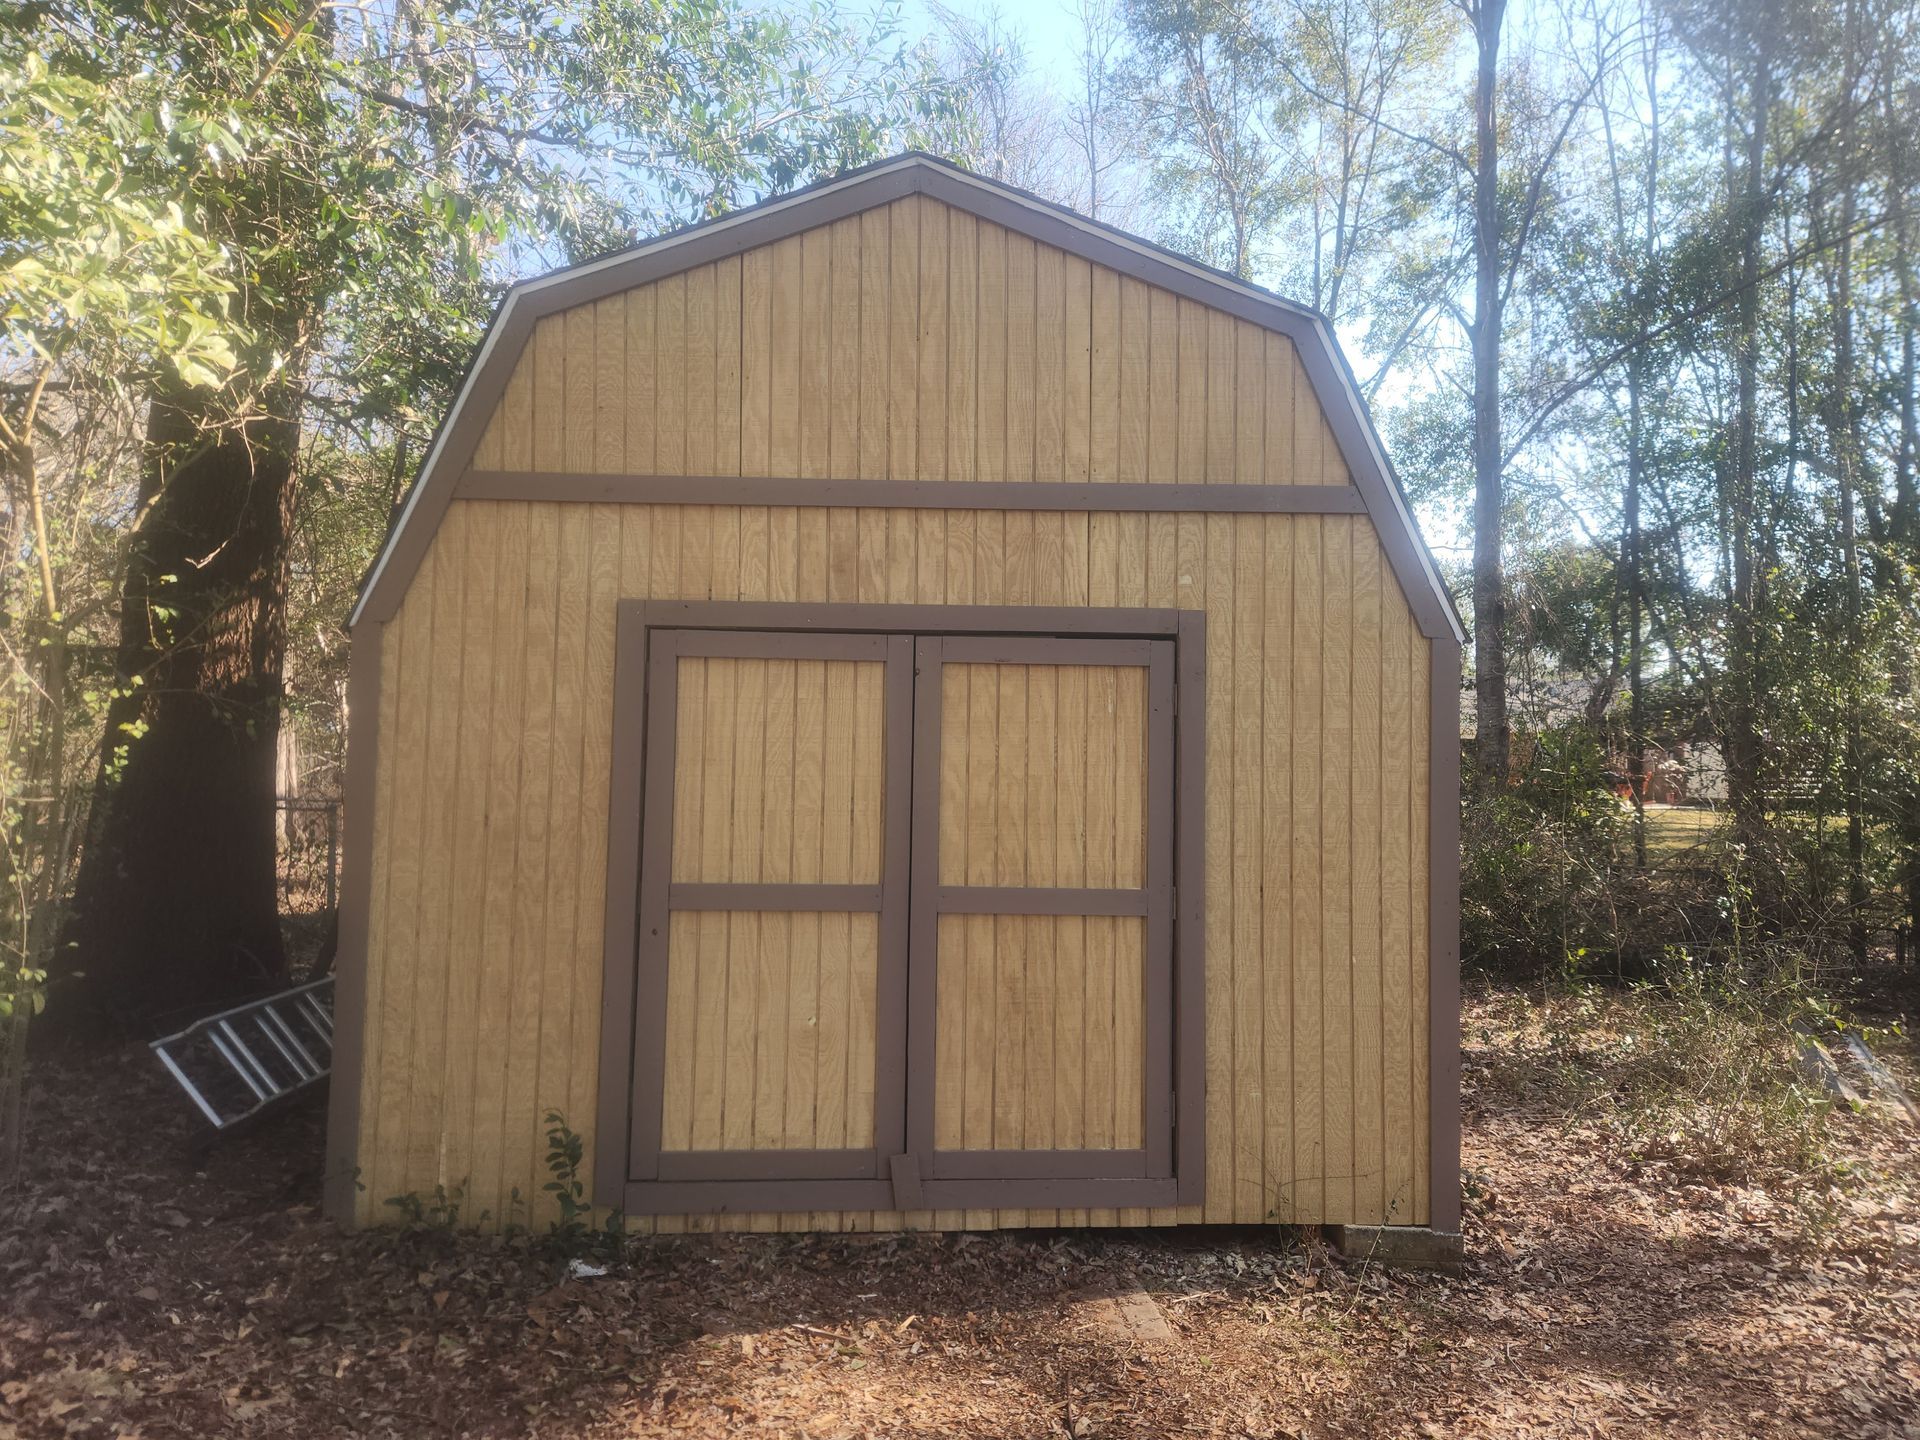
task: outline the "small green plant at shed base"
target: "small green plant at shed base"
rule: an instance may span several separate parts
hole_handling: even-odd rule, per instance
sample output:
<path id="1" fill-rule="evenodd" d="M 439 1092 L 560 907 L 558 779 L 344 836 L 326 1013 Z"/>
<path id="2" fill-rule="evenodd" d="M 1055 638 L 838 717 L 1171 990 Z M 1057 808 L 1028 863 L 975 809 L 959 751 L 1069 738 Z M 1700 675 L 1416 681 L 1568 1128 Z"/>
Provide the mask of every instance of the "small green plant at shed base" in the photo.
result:
<path id="1" fill-rule="evenodd" d="M 464 1180 L 450 1188 L 437 1184 L 429 1197 L 415 1191 L 389 1198 L 384 1205 L 397 1209 L 401 1216 L 403 1233 L 412 1235 L 451 1236 L 459 1230 L 466 1182 Z M 483 1210 L 471 1223 L 484 1226 L 489 1214 Z"/>
<path id="2" fill-rule="evenodd" d="M 501 1230 L 503 1237 L 511 1240 L 527 1234 L 529 1213 L 527 1202 L 519 1187 L 515 1185 L 511 1187 L 506 1201 Z"/>
<path id="3" fill-rule="evenodd" d="M 584 1141 L 568 1126 L 564 1113 L 550 1109 L 546 1114 L 548 1150 L 547 1167 L 552 1178 L 542 1188 L 556 1198 L 559 1215 L 549 1223 L 549 1246 L 558 1254 L 569 1257 L 591 1254 L 618 1256 L 624 1233 L 623 1215 L 617 1210 L 610 1211 L 597 1227 L 581 1173 L 584 1160 Z"/>

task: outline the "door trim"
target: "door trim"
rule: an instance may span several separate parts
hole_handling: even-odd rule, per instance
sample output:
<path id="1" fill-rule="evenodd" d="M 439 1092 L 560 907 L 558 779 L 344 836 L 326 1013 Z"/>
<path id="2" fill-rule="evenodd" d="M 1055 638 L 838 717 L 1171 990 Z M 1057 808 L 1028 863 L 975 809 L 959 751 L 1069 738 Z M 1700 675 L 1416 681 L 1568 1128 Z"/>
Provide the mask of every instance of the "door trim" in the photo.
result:
<path id="1" fill-rule="evenodd" d="M 1178 706 L 1173 743 L 1173 1014 L 1147 1018 L 1172 1030 L 1173 1178 L 922 1179 L 914 1208 L 1131 1207 L 1201 1204 L 1205 1193 L 1205 697 L 1206 625 L 1204 612 L 1166 608 L 853 604 L 622 599 L 617 606 L 600 1067 L 593 1174 L 594 1203 L 634 1214 L 899 1209 L 896 1189 L 887 1178 L 780 1182 L 764 1179 L 627 1182 L 635 1076 L 642 811 L 648 797 L 646 727 L 650 651 L 656 630 L 763 631 L 802 637 L 811 632 L 905 636 L 931 632 L 952 636 L 1174 639 Z M 910 834 L 911 752 L 888 798 L 888 825 L 896 803 L 904 810 L 892 834 Z M 911 694 L 889 685 L 885 704 L 892 734 L 911 731 Z M 889 907 L 880 942 L 907 951 L 905 906 Z M 904 1119 L 905 1073 L 896 1077 Z"/>
<path id="2" fill-rule="evenodd" d="M 1172 1025 L 1178 957 L 1175 950 L 1175 663 L 1176 638 L 988 637 L 924 634 L 915 638 L 912 882 L 909 909 L 909 1037 L 907 1078 L 907 1145 L 931 1185 L 941 1180 L 1110 1179 L 1176 1180 L 1173 1145 L 1176 1077 Z M 1144 916 L 1142 958 L 1142 1146 L 1132 1149 L 940 1150 L 934 1136 L 939 1065 L 937 1020 L 939 923 L 943 914 Z M 947 665 L 1131 667 L 1145 670 L 1145 854 L 1141 887 L 1121 890 L 1054 887 L 947 885 L 940 878 L 943 689 Z"/>
<path id="3" fill-rule="evenodd" d="M 911 764 L 909 720 L 912 698 L 911 642 L 906 636 L 828 633 L 803 635 L 675 630 L 645 631 L 647 687 L 642 720 L 615 711 L 616 740 L 637 728 L 645 741 L 645 788 L 639 826 L 641 846 L 631 984 L 625 1162 L 621 1190 L 660 1181 L 760 1183 L 873 1178 L 903 1145 L 904 1117 L 876 1103 L 872 1142 L 836 1150 L 799 1149 L 668 1151 L 661 1146 L 671 916 L 713 910 L 878 912 L 874 1045 L 876 1098 L 904 1072 L 906 1043 L 904 970 L 884 963 L 887 952 L 904 944 L 908 895 L 907 862 L 898 849 L 910 826 L 908 788 L 897 779 Z M 671 876 L 678 727 L 678 661 L 690 657 L 846 660 L 882 664 L 883 778 L 881 874 L 878 886 L 792 883 L 673 883 Z"/>

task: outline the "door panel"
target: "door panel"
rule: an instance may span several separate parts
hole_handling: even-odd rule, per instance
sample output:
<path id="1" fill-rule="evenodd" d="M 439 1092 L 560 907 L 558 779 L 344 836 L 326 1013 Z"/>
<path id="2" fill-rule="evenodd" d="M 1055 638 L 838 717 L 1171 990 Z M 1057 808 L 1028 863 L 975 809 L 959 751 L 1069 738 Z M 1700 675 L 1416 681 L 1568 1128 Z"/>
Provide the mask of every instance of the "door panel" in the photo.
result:
<path id="1" fill-rule="evenodd" d="M 1142 1000 L 1144 989 L 1144 917 L 944 914 L 938 928 L 934 1145 L 937 1150 L 1142 1150 L 1145 1075 Z"/>
<path id="2" fill-rule="evenodd" d="M 946 664 L 942 683 L 940 884 L 947 886 L 1073 886 L 1138 889 L 1143 885 L 1146 859 L 1145 773 L 1147 764 L 1146 667 L 1130 666 Z"/>
<path id="3" fill-rule="evenodd" d="M 642 860 L 640 974 L 635 1023 L 641 1044 L 635 1069 L 631 1179 L 685 1182 L 800 1179 L 875 1179 L 903 1145 L 904 1117 L 876 1100 L 882 1070 L 897 1078 L 904 1065 L 904 962 L 911 649 L 905 637 L 658 630 L 649 651 L 647 805 Z"/>
<path id="4" fill-rule="evenodd" d="M 917 642 L 909 1142 L 932 1180 L 1171 1176 L 1172 645 L 1153 641 L 921 637 Z"/>
<path id="5" fill-rule="evenodd" d="M 808 1150 L 867 1149 L 873 1145 L 875 996 L 878 950 L 877 913 L 801 912 L 781 915 L 782 927 L 767 927 L 763 913 L 676 911 L 671 915 L 661 1152 L 733 1150 Z"/>
<path id="6" fill-rule="evenodd" d="M 678 662 L 672 879 L 673 883 L 880 883 L 884 774 L 884 661 L 682 655 Z"/>

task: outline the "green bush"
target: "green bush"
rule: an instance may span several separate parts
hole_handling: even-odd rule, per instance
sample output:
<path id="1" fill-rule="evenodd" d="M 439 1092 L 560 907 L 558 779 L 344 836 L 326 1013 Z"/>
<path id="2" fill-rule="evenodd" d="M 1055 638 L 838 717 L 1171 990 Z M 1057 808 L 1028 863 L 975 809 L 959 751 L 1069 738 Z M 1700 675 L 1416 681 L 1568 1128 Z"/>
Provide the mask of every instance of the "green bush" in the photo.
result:
<path id="1" fill-rule="evenodd" d="M 1518 976 L 1575 973 L 1589 956 L 1618 952 L 1619 916 L 1612 873 L 1622 818 L 1600 746 L 1585 729 L 1571 728 L 1540 734 L 1513 789 L 1501 795 L 1470 795 L 1463 810 L 1461 930 L 1464 963 L 1488 972 Z"/>

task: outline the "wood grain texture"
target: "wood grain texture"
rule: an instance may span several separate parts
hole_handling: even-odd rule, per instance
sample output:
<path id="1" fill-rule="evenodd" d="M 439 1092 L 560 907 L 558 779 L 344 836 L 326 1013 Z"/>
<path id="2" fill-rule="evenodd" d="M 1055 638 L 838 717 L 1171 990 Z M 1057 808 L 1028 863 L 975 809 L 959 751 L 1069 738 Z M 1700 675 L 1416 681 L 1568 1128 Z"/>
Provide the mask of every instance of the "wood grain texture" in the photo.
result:
<path id="1" fill-rule="evenodd" d="M 1137 917 L 949 915 L 937 927 L 934 1141 L 942 1149 L 1138 1148 L 1142 1142 L 1144 1093 L 1144 922 Z M 1146 672 L 1139 667 L 950 663 L 943 669 L 940 771 L 940 883 L 961 886 L 1141 888 L 1145 883 L 1146 787 Z M 1059 695 L 1069 695 L 1073 719 L 1064 729 L 1058 722 Z M 996 1223 L 1021 1223 L 1009 1210 Z"/>
<path id="2" fill-rule="evenodd" d="M 491 1222 L 545 1223 L 543 1114 L 557 1108 L 592 1139 L 615 600 L 628 597 L 1175 606 L 1208 611 L 1208 1219 L 1421 1223 L 1427 1214 L 1428 715 L 1431 656 L 1366 518 L 955 512 L 457 501 L 389 631 L 383 658 L 361 1125 L 361 1219 L 389 1219 L 388 1196 L 459 1186 Z M 1291 343 L 916 196 L 769 249 L 748 252 L 539 323 L 487 428 L 480 453 L 488 467 L 873 478 L 1342 483 L 1346 475 Z M 693 1148 L 871 1133 L 876 1107 L 871 1046 L 878 939 L 868 916 L 707 914 L 675 923 L 671 982 L 692 1067 L 667 1100 L 670 1133 Z M 706 661 L 701 744 L 680 755 L 691 813 L 675 878 L 801 878 L 848 884 L 879 873 L 878 667 L 835 663 L 752 676 Z M 960 987 L 939 1012 L 976 1054 L 938 1123 L 1035 1148 L 1127 1143 L 1136 1026 L 1127 984 L 1139 950 L 1113 917 L 954 917 Z M 1123 884 L 1140 850 L 1124 768 L 1089 738 L 1134 700 L 1075 666 L 962 689 L 959 716 L 995 727 L 992 774 L 954 778 L 967 875 L 1051 885 Z M 1197 1221 L 1199 1210 L 976 1212 L 801 1217 L 845 1228 Z M 659 1228 L 776 1228 L 792 1216 L 662 1219 Z"/>
<path id="3" fill-rule="evenodd" d="M 1141 994 L 1144 921 L 1137 917 L 944 915 L 938 927 L 935 1143 L 940 1150 L 1130 1149 L 1142 1145 L 1144 1077 L 1138 1034 L 1139 1009 L 1126 998 Z M 1051 962 L 1064 935 L 1072 947 L 1089 935 L 1119 962 L 1103 985 L 1069 985 Z M 1051 1033 L 1034 1036 L 1027 1019 L 1037 1007 L 1051 1019 Z M 1087 1056 L 1102 1056 L 1098 1086 L 1091 1083 Z M 1062 1114 L 1063 1094 L 1073 1113 Z"/>
<path id="4" fill-rule="evenodd" d="M 945 885 L 1023 886 L 1044 883 L 1028 878 L 1038 872 L 1098 876 L 1078 883 L 1105 888 L 1137 888 L 1144 884 L 1145 852 L 1146 672 L 1143 667 L 949 664 L 944 668 L 943 691 L 972 699 L 943 730 L 940 756 L 943 835 L 939 875 Z M 1061 687 L 1095 690 L 1101 697 L 1074 731 L 1061 731 L 1050 718 Z M 1096 765 L 1106 781 L 1097 794 L 1065 779 L 1094 773 Z M 965 817 L 952 844 L 944 843 L 949 815 Z M 1030 721 L 1036 707 L 1048 712 L 1037 731 Z"/>
<path id="5" fill-rule="evenodd" d="M 483 430 L 475 468 L 738 475 L 792 478 L 910 478 L 1345 484 L 1349 479 L 1291 341 L 919 195 L 542 320 L 515 371 L 532 378 L 561 351 L 582 370 L 585 405 L 569 406 L 537 457 L 514 449 L 514 413 L 524 414 L 532 395 L 512 385 Z"/>
<path id="6" fill-rule="evenodd" d="M 738 924 L 742 914 L 674 913 L 669 932 L 666 1090 L 663 1096 L 662 1151 L 824 1149 L 872 1144 L 872 1008 L 849 1012 L 848 996 L 871 996 L 877 955 L 877 916 L 870 914 L 791 913 L 784 941 L 761 926 Z M 821 1042 L 829 1028 L 845 1040 L 851 1022 L 865 1025 L 863 1045 L 830 1047 Z M 855 1060 L 864 1062 L 865 1075 L 855 1084 Z M 735 1066 L 744 1066 L 743 1084 L 733 1085 Z M 793 946 L 794 933 L 816 942 Z"/>
<path id="7" fill-rule="evenodd" d="M 678 663 L 679 741 L 675 748 L 673 882 L 748 883 L 769 882 L 879 884 L 880 767 L 884 728 L 879 662 L 832 662 L 683 656 Z M 780 787 L 758 802 L 741 800 L 737 785 L 778 773 Z M 743 743 L 760 748 L 760 763 L 743 763 L 735 747 Z M 749 694 L 760 698 L 760 714 L 749 719 L 738 712 Z M 857 793 L 851 756 L 856 748 L 865 759 Z M 853 841 L 855 793 L 860 800 L 858 859 Z M 831 826 L 825 814 L 830 800 L 835 811 Z"/>

